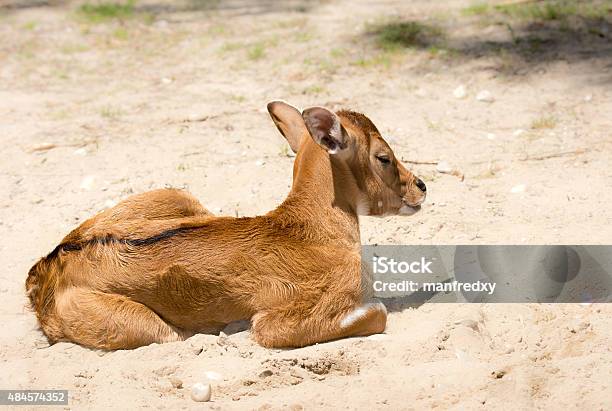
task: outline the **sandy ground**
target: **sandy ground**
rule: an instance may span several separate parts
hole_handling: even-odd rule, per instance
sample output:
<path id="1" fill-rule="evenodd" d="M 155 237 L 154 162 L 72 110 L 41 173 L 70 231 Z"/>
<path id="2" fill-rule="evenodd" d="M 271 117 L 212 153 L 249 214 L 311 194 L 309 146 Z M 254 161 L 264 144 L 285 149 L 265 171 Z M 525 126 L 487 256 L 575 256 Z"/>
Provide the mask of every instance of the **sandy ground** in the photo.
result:
<path id="1" fill-rule="evenodd" d="M 70 409 L 196 409 L 519 409 L 612 409 L 612 307 L 608 304 L 580 305 L 465 305 L 431 304 L 390 314 L 386 335 L 338 341 L 297 350 L 266 350 L 250 341 L 247 330 L 226 336 L 197 335 L 183 342 L 108 353 L 92 351 L 66 342 L 49 347 L 25 305 L 24 282 L 29 267 L 79 222 L 131 194 L 165 186 L 186 187 L 216 214 L 252 215 L 268 211 L 281 202 L 290 188 L 292 159 L 264 109 L 266 101 L 279 97 L 301 106 L 349 107 L 366 113 L 381 129 L 399 156 L 407 161 L 431 163 L 445 161 L 465 178 L 437 172 L 435 164 L 406 164 L 427 182 L 429 195 L 421 213 L 408 218 L 362 219 L 362 242 L 387 244 L 607 244 L 612 239 L 612 137 L 612 51 L 609 22 L 597 21 L 594 30 L 517 22 L 512 29 L 460 12 L 470 2 L 382 1 L 375 4 L 338 0 L 317 3 L 254 1 L 139 2 L 130 17 L 93 22 L 77 14 L 78 3 L 0 1 L 0 231 L 0 319 L 0 388 L 54 388 L 71 390 Z M 446 34 L 443 44 L 387 51 L 377 47 L 370 25 L 390 18 L 417 20 L 442 26 Z M 189 399 L 190 385 L 208 378 L 213 382 L 213 402 L 202 404 Z M 494 101 L 477 101 L 477 94 L 488 90 Z M 463 84 L 466 93 L 452 93 Z"/>

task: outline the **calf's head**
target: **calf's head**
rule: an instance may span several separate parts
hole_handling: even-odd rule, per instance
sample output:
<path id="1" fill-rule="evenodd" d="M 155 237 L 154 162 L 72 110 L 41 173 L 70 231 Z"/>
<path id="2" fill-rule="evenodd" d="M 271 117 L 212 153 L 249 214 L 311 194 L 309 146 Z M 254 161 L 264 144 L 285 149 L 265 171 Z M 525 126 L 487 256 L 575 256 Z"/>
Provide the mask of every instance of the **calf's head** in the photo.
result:
<path id="1" fill-rule="evenodd" d="M 412 215 L 419 209 L 426 196 L 426 185 L 402 165 L 376 127 L 364 114 L 344 110 L 335 113 L 323 107 L 313 107 L 306 109 L 301 113 L 294 107 L 282 101 L 274 101 L 268 104 L 268 110 L 276 126 L 286 139 L 294 152 L 298 152 L 301 146 L 311 139 L 327 152 L 332 160 L 343 162 L 352 175 L 357 190 L 355 207 L 358 214 L 374 216 L 393 215 Z"/>

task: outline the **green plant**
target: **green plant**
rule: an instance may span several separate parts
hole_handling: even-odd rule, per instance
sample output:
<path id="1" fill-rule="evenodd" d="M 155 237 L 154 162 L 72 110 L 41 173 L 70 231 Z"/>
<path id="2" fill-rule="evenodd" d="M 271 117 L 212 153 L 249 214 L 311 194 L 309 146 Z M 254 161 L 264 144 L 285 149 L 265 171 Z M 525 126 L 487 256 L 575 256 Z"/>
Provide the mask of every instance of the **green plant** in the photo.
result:
<path id="1" fill-rule="evenodd" d="M 377 45 L 381 48 L 388 51 L 400 48 L 420 47 L 432 45 L 443 36 L 443 30 L 435 26 L 415 21 L 392 21 L 390 22 L 376 24 L 370 27 L 370 33 L 375 34 Z"/>
<path id="2" fill-rule="evenodd" d="M 481 15 L 486 14 L 489 12 L 490 8 L 488 4 L 486 3 L 476 3 L 461 10 L 461 13 L 466 16 Z"/>
<path id="3" fill-rule="evenodd" d="M 258 42 L 251 46 L 248 51 L 248 58 L 251 60 L 258 60 L 264 57 L 265 57 L 265 44 L 262 42 Z"/>
<path id="4" fill-rule="evenodd" d="M 531 129 L 537 130 L 540 129 L 551 129 L 555 127 L 557 123 L 557 118 L 551 115 L 544 115 L 532 121 L 531 125 Z"/>
<path id="5" fill-rule="evenodd" d="M 90 3 L 86 3 L 80 6 L 78 10 L 80 15 L 89 21 L 95 23 L 113 19 L 125 19 L 133 16 L 134 12 L 134 6 L 135 0 L 129 0 L 125 3 L 106 2 Z"/>

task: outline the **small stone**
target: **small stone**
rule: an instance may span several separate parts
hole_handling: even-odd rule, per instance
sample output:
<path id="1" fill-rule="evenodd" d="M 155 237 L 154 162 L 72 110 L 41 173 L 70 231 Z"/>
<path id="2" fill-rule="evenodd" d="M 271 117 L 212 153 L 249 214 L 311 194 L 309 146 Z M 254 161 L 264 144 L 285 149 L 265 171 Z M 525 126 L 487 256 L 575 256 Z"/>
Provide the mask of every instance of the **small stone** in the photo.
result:
<path id="1" fill-rule="evenodd" d="M 165 77 L 161 79 L 161 83 L 166 85 L 172 83 L 173 80 L 171 78 Z"/>
<path id="2" fill-rule="evenodd" d="M 496 370 L 491 372 L 491 376 L 496 379 L 500 379 L 503 378 L 506 373 L 506 371 L 502 370 Z"/>
<path id="3" fill-rule="evenodd" d="M 198 113 L 192 113 L 187 117 L 187 121 L 190 122 L 198 122 L 203 121 L 206 117 L 205 115 Z"/>
<path id="4" fill-rule="evenodd" d="M 108 209 L 114 207 L 117 203 L 116 201 L 109 199 L 105 201 L 104 205 L 104 209 Z"/>
<path id="5" fill-rule="evenodd" d="M 481 90 L 476 96 L 476 100 L 482 102 L 486 102 L 490 103 L 494 101 L 495 100 L 491 92 L 487 90 Z"/>
<path id="6" fill-rule="evenodd" d="M 198 402 L 205 402 L 210 401 L 211 397 L 211 388 L 210 384 L 205 384 L 198 382 L 193 385 L 191 391 L 191 400 Z"/>
<path id="7" fill-rule="evenodd" d="M 519 137 L 527 132 L 523 129 L 518 129 L 514 131 L 513 134 L 514 137 Z"/>
<path id="8" fill-rule="evenodd" d="M 519 184 L 511 188 L 510 192 L 513 193 L 521 193 L 525 191 L 526 189 L 526 185 L 523 184 Z"/>
<path id="9" fill-rule="evenodd" d="M 173 388 L 179 389 L 183 387 L 183 381 L 177 377 L 173 376 L 170 376 L 168 379 Z"/>
<path id="10" fill-rule="evenodd" d="M 93 187 L 94 179 L 95 181 L 95 176 L 88 176 L 84 177 L 80 185 L 80 188 L 84 190 L 89 190 Z"/>
<path id="11" fill-rule="evenodd" d="M 459 85 L 453 92 L 453 96 L 458 99 L 462 99 L 466 97 L 467 93 L 466 89 L 464 85 Z"/>
<path id="12" fill-rule="evenodd" d="M 427 92 L 426 90 L 422 88 L 418 88 L 415 92 L 415 94 L 419 97 L 425 97 L 427 96 Z"/>
<path id="13" fill-rule="evenodd" d="M 260 378 L 265 378 L 269 377 L 273 375 L 273 372 L 270 370 L 263 370 L 259 375 Z"/>
<path id="14" fill-rule="evenodd" d="M 448 162 L 444 161 L 439 161 L 436 166 L 436 170 L 441 173 L 445 173 L 447 174 L 452 172 L 452 168 Z"/>
<path id="15" fill-rule="evenodd" d="M 264 165 L 265 163 L 266 162 L 262 159 L 260 159 L 255 162 L 256 167 L 257 166 L 260 167 Z"/>
<path id="16" fill-rule="evenodd" d="M 206 378 L 210 381 L 221 381 L 222 379 L 221 373 L 220 375 L 219 373 L 212 371 L 206 371 L 204 374 Z"/>
<path id="17" fill-rule="evenodd" d="M 491 140 L 495 140 L 496 139 L 496 135 L 492 133 L 487 133 L 487 136 L 486 134 L 487 139 Z"/>
<path id="18" fill-rule="evenodd" d="M 76 150 L 72 153 L 75 155 L 83 156 L 87 155 L 87 150 L 84 148 L 80 148 Z"/>
<path id="19" fill-rule="evenodd" d="M 158 383 L 158 388 L 157 386 L 158 391 L 163 393 L 167 393 L 171 392 L 174 387 L 171 381 L 165 380 L 163 380 Z"/>
<path id="20" fill-rule="evenodd" d="M 583 100 L 585 101 L 583 102 L 588 102 L 592 101 L 593 96 L 591 95 L 593 94 L 589 94 L 585 96 Z"/>

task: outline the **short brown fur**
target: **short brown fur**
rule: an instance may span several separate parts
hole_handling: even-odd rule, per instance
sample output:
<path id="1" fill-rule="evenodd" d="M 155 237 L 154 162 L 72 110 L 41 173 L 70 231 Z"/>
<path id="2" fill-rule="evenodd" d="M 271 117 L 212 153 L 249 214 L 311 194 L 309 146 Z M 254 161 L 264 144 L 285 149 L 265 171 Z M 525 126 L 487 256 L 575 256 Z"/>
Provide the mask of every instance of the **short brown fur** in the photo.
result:
<path id="1" fill-rule="evenodd" d="M 387 313 L 381 304 L 364 305 L 369 293 L 361 268 L 358 213 L 371 215 L 396 214 L 407 207 L 415 211 L 426 196 L 416 185 L 417 179 L 398 162 L 372 122 L 362 114 L 346 111 L 334 114 L 323 108 L 312 108 L 301 113 L 285 103 L 273 102 L 268 107 L 275 123 L 297 153 L 294 169 L 294 184 L 286 200 L 276 209 L 263 216 L 239 218 L 213 216 L 190 194 L 177 190 L 158 190 L 134 196 L 86 221 L 65 237 L 56 249 L 33 266 L 26 281 L 26 290 L 41 327 L 51 343 L 66 339 L 92 348 L 113 349 L 132 348 L 156 342 L 178 341 L 198 332 L 217 332 L 233 320 L 251 319 L 253 338 L 266 347 L 296 347 L 349 336 L 367 335 L 384 331 Z M 328 123 L 337 128 L 321 130 L 316 128 Z M 336 143 L 344 149 L 337 153 L 330 149 Z M 315 135 L 322 135 L 325 141 L 317 141 Z"/>

